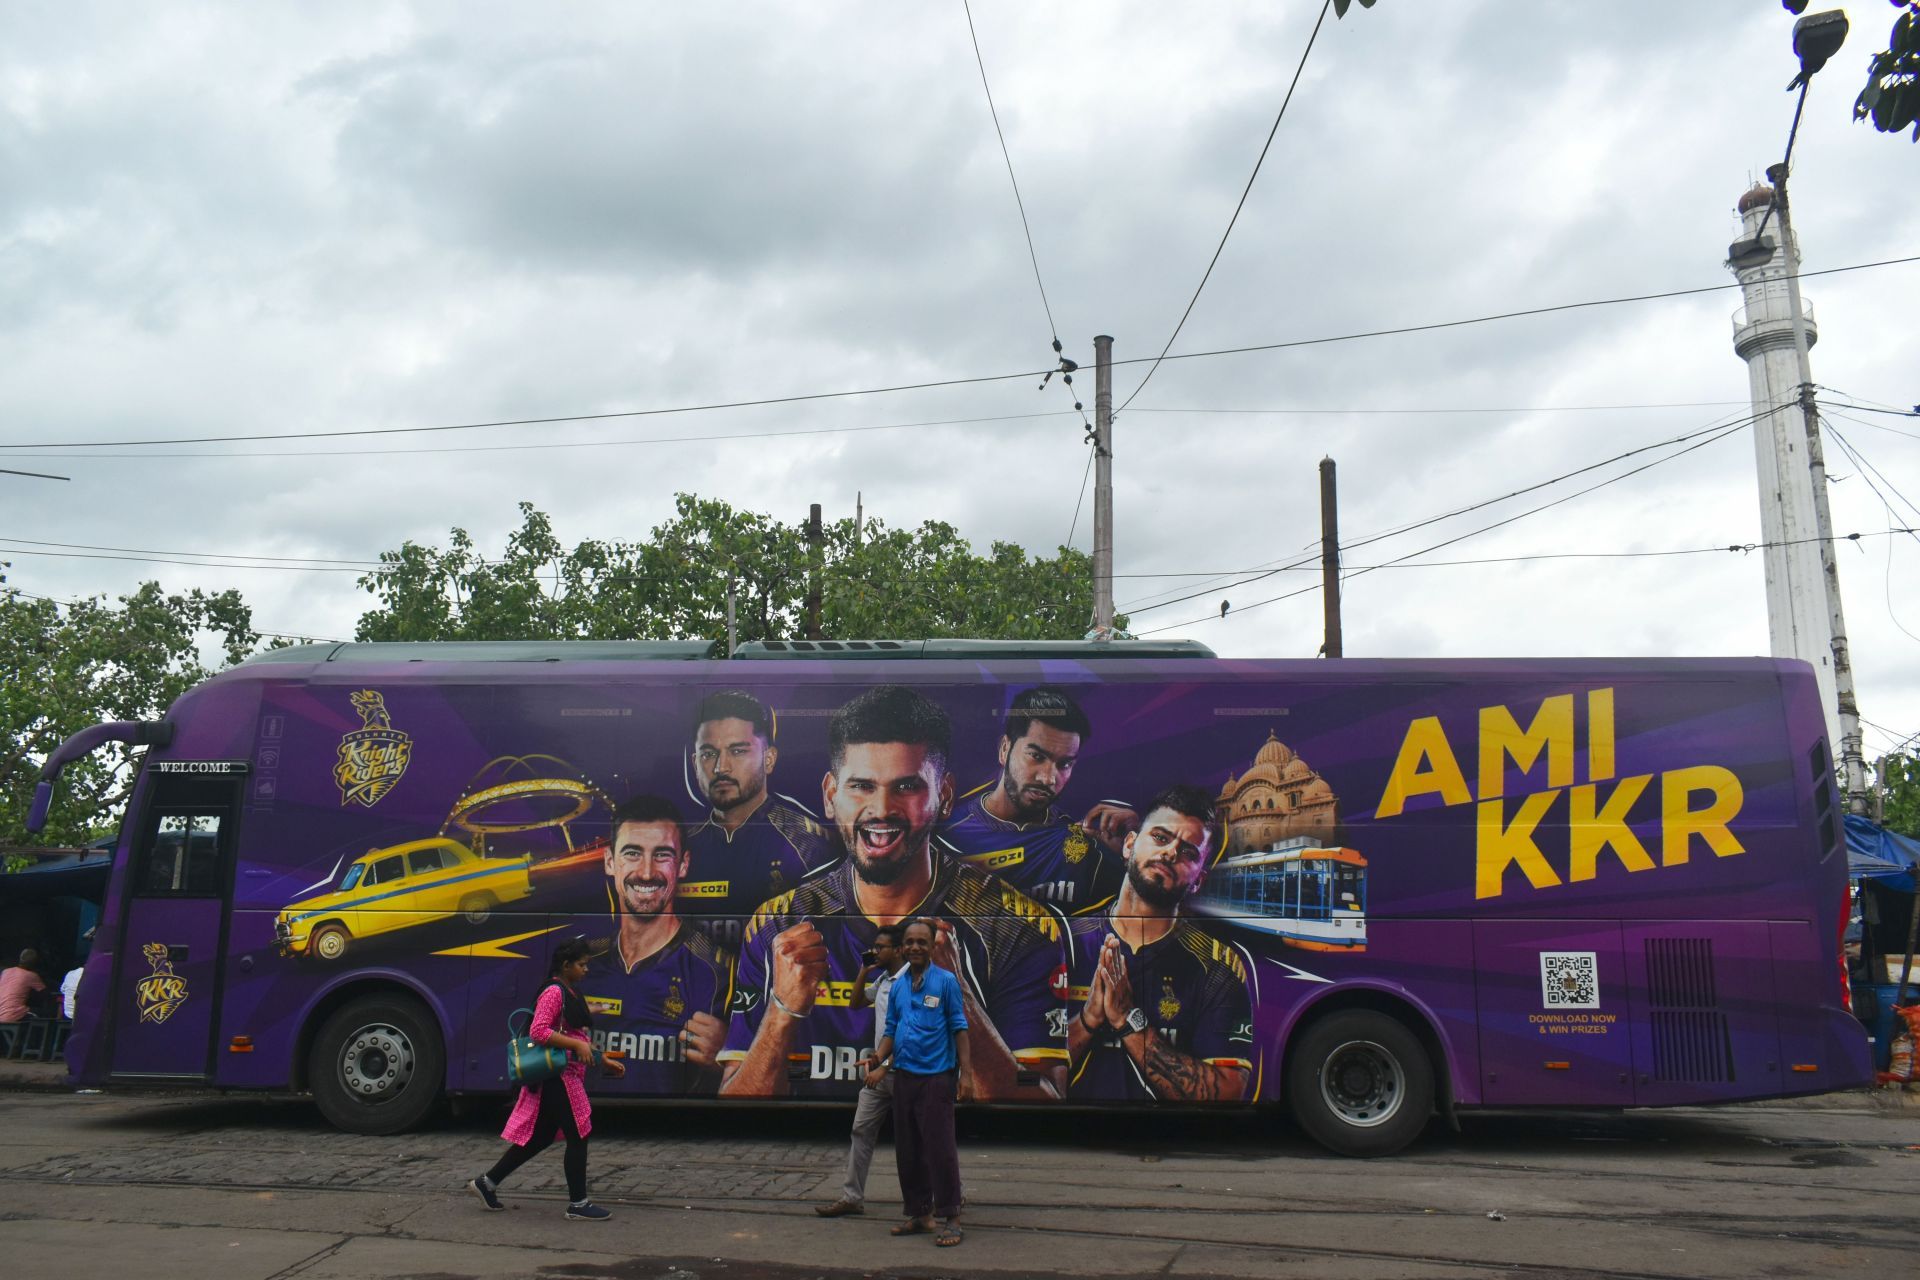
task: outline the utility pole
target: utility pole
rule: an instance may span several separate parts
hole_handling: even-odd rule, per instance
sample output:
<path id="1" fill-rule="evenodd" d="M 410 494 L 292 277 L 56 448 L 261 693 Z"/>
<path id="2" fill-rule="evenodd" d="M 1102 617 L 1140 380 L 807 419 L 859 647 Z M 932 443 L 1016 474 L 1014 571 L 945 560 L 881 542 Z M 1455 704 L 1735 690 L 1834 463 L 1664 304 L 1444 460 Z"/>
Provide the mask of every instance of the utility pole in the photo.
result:
<path id="1" fill-rule="evenodd" d="M 1808 340 L 1798 281 L 1799 266 L 1790 222 L 1786 163 L 1770 166 L 1766 173 L 1773 186 L 1787 276 L 1788 305 L 1799 379 L 1798 396 L 1804 427 L 1820 558 L 1823 572 L 1833 660 L 1833 675 L 1841 732 L 1840 757 L 1849 813 L 1865 815 L 1869 790 L 1857 701 L 1852 674 L 1828 502 L 1826 468 L 1810 367 Z"/>
<path id="2" fill-rule="evenodd" d="M 1322 537 L 1322 563 L 1324 619 L 1324 655 L 1328 658 L 1343 657 L 1341 614 L 1337 507 L 1336 470 L 1334 459 L 1327 455 L 1319 464 Z"/>
<path id="3" fill-rule="evenodd" d="M 821 504 L 810 504 L 810 512 L 805 534 L 808 545 L 808 582 L 805 605 L 804 638 L 817 641 L 823 638 L 821 631 L 821 583 L 823 540 Z"/>
<path id="4" fill-rule="evenodd" d="M 1112 523 L 1112 400 L 1111 367 L 1113 337 L 1098 334 L 1094 339 L 1096 358 L 1095 451 L 1095 488 L 1093 517 L 1094 635 L 1099 641 L 1111 638 L 1114 616 L 1112 585 L 1113 528 Z"/>
<path id="5" fill-rule="evenodd" d="M 737 649 L 736 610 L 736 591 L 733 581 L 729 579 L 726 602 L 727 656 L 732 659 Z"/>
<path id="6" fill-rule="evenodd" d="M 856 491 L 856 516 L 853 534 L 853 544 L 856 552 L 861 548 L 863 535 L 863 496 L 861 491 Z"/>

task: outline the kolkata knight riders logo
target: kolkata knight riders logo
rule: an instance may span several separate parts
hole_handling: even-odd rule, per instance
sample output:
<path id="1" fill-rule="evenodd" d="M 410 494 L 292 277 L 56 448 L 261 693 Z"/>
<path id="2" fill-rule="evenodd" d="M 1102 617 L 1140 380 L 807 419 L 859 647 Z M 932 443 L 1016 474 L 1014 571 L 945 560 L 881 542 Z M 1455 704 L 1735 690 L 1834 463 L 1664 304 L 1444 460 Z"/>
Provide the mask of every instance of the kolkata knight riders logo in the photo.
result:
<path id="1" fill-rule="evenodd" d="M 387 795 L 402 777 L 410 761 L 412 744 L 410 735 L 393 727 L 381 693 L 364 689 L 350 694 L 352 705 L 361 718 L 364 726 L 345 735 L 339 746 L 333 774 L 341 793 L 343 806 L 354 803 L 370 808 Z"/>
<path id="2" fill-rule="evenodd" d="M 1171 977 L 1163 977 L 1163 986 L 1158 1008 L 1160 1020 L 1164 1023 L 1172 1023 L 1178 1016 L 1182 1006 L 1174 990 Z"/>
<path id="3" fill-rule="evenodd" d="M 679 1021 L 684 1014 L 686 1009 L 683 991 L 677 978 L 670 982 L 669 990 L 663 1008 L 666 1018 L 671 1021 Z"/>
<path id="4" fill-rule="evenodd" d="M 1062 852 L 1066 861 L 1071 864 L 1077 864 L 1083 860 L 1091 848 L 1091 841 L 1079 824 L 1073 824 L 1063 844 Z"/>
<path id="5" fill-rule="evenodd" d="M 188 981 L 174 973 L 169 949 L 164 943 L 150 942 L 141 949 L 152 972 L 135 983 L 135 1001 L 140 1022 L 156 1024 L 164 1023 L 188 998 Z"/>

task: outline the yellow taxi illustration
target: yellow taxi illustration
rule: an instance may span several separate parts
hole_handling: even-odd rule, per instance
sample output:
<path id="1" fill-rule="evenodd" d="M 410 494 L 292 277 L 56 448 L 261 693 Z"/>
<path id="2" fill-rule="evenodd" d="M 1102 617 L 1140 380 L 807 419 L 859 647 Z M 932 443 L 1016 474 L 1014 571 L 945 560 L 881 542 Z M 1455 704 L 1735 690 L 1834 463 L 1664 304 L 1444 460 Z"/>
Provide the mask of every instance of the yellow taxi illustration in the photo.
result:
<path id="1" fill-rule="evenodd" d="M 283 956 L 304 955 L 330 961 L 342 958 L 357 940 L 443 919 L 457 911 L 473 924 L 483 922 L 494 908 L 527 897 L 531 891 L 528 858 L 482 858 L 458 840 L 438 836 L 374 850 L 350 863 L 334 889 L 283 907 L 275 922 L 276 949 Z"/>

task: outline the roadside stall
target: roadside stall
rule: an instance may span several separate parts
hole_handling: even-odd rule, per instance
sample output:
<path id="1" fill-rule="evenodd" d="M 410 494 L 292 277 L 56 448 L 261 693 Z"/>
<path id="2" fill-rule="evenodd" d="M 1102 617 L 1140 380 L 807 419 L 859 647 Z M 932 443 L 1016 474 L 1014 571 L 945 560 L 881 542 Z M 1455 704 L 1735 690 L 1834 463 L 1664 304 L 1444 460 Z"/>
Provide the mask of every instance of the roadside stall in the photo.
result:
<path id="1" fill-rule="evenodd" d="M 1871 1034 L 1875 1070 L 1888 1071 L 1893 1043 L 1906 1027 L 1894 1011 L 1895 1007 L 1920 1004 L 1920 944 L 1920 893 L 1916 893 L 1916 881 L 1920 879 L 1920 842 L 1891 832 L 1862 817 L 1846 817 L 1849 874 L 1855 885 L 1854 920 L 1848 931 L 1849 974 L 1855 1012 Z"/>

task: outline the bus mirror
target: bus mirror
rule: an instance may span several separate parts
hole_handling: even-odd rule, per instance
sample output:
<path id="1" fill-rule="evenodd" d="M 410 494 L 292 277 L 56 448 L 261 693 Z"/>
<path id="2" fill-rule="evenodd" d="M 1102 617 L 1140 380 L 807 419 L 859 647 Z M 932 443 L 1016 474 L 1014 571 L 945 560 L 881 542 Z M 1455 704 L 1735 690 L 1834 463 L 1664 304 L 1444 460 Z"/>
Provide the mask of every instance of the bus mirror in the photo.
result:
<path id="1" fill-rule="evenodd" d="M 25 824 L 26 832 L 38 834 L 45 826 L 53 793 L 53 783 L 49 780 L 39 780 L 36 785 L 33 799 Z"/>

